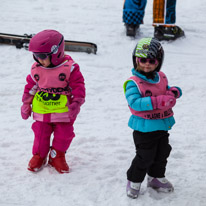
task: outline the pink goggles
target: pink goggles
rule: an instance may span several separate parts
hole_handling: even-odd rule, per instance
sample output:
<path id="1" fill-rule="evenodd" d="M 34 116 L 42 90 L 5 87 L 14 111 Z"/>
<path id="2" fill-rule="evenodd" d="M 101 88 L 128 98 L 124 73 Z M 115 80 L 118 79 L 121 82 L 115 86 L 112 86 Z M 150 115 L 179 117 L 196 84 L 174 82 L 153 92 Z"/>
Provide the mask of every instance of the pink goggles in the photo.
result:
<path id="1" fill-rule="evenodd" d="M 154 65 L 158 64 L 158 60 L 154 58 L 144 58 L 138 57 L 137 59 L 139 60 L 137 61 L 143 64 L 148 63 Z"/>

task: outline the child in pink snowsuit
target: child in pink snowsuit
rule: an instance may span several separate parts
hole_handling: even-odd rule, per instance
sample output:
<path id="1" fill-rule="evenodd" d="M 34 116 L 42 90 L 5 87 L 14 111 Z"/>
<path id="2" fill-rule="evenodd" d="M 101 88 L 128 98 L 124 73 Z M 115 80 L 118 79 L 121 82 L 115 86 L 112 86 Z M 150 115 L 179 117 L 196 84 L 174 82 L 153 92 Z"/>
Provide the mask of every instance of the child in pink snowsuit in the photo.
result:
<path id="1" fill-rule="evenodd" d="M 33 52 L 33 57 L 36 62 L 32 65 L 31 71 L 27 78 L 27 83 L 25 86 L 24 92 L 22 100 L 23 104 L 21 108 L 21 114 L 23 119 L 27 120 L 33 111 L 33 118 L 35 121 L 32 126 L 33 131 L 35 136 L 33 146 L 33 156 L 28 165 L 28 170 L 35 172 L 40 170 L 46 163 L 48 152 L 49 154 L 49 159 L 48 164 L 55 168 L 60 173 L 69 173 L 69 168 L 65 159 L 65 154 L 69 147 L 75 135 L 73 129 L 73 124 L 80 110 L 80 106 L 85 102 L 85 88 L 84 79 L 80 71 L 79 65 L 74 62 L 72 58 L 64 53 L 64 36 L 55 30 L 44 30 L 35 35 L 31 40 L 29 46 L 29 51 Z M 52 132 L 54 136 L 51 149 L 50 148 L 50 139 Z"/>

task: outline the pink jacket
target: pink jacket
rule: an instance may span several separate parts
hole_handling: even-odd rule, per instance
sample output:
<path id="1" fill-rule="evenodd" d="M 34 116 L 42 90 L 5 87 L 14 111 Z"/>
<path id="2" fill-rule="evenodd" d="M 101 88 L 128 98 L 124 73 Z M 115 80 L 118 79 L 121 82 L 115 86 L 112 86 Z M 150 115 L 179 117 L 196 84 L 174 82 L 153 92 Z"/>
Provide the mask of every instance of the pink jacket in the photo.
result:
<path id="1" fill-rule="evenodd" d="M 57 95 L 61 94 L 66 95 L 68 100 L 67 102 L 67 106 L 76 101 L 80 107 L 85 101 L 85 88 L 84 79 L 80 71 L 79 65 L 73 62 L 72 58 L 68 55 L 66 55 L 62 64 L 64 64 L 53 68 L 48 68 L 40 67 L 35 63 L 32 67 L 31 72 L 26 79 L 27 83 L 25 86 L 24 93 L 22 99 L 23 103 L 32 104 L 36 92 L 44 92 L 51 93 Z M 61 113 L 48 113 L 44 114 L 33 112 L 33 119 L 38 121 L 47 122 L 70 122 L 68 111 Z M 51 73 L 60 73 L 59 77 L 60 81 L 52 78 L 56 75 Z M 65 71 L 61 77 L 62 71 Z M 50 78 L 51 79 L 47 78 L 49 74 Z M 36 75 L 37 72 L 40 75 Z M 63 63 L 66 61 L 68 63 Z M 50 73 L 47 72 L 53 71 Z"/>

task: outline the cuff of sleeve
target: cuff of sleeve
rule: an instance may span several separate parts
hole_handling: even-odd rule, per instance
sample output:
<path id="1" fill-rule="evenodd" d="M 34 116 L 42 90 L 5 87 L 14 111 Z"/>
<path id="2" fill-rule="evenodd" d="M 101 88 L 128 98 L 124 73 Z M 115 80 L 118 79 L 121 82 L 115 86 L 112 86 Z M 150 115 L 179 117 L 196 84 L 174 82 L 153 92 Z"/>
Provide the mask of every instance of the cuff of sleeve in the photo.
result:
<path id="1" fill-rule="evenodd" d="M 180 98 L 182 95 L 182 90 L 178 87 L 174 86 L 176 87 L 172 87 L 170 88 L 171 92 L 172 90 L 177 92 L 179 94 L 175 97 L 177 98 Z"/>

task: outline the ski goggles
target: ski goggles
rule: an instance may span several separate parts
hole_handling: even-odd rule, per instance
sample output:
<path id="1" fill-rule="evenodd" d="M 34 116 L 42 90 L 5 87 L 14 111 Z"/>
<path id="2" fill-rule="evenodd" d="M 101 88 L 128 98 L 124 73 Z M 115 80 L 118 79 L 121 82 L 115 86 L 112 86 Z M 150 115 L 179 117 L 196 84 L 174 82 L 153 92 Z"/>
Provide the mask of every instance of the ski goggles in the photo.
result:
<path id="1" fill-rule="evenodd" d="M 150 58 L 139 58 L 138 56 L 138 61 L 143 64 L 148 63 L 154 65 L 156 65 L 158 62 L 158 60 L 153 58 L 152 59 Z"/>
<path id="2" fill-rule="evenodd" d="M 46 58 L 52 54 L 53 53 L 33 53 L 34 57 L 37 59 L 45 60 Z"/>

